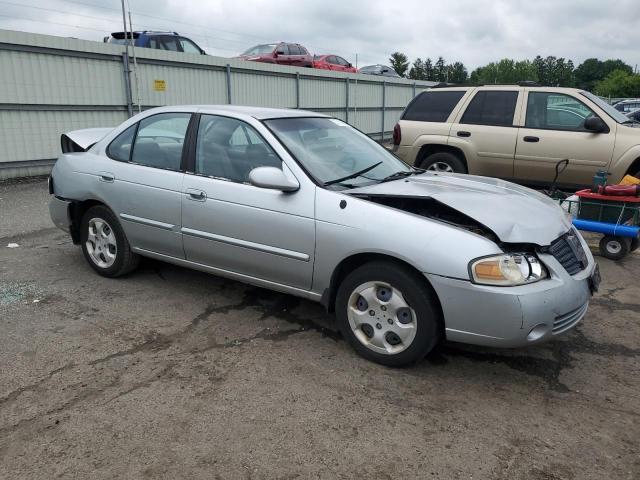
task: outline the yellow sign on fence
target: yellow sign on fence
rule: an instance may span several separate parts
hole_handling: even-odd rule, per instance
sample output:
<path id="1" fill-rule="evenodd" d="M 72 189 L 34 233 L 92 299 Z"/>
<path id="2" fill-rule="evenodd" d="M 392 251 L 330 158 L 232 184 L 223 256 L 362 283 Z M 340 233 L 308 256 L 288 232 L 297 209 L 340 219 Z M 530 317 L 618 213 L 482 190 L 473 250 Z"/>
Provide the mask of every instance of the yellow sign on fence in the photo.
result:
<path id="1" fill-rule="evenodd" d="M 154 80 L 154 89 L 155 91 L 164 92 L 166 89 L 166 81 L 164 80 Z"/>

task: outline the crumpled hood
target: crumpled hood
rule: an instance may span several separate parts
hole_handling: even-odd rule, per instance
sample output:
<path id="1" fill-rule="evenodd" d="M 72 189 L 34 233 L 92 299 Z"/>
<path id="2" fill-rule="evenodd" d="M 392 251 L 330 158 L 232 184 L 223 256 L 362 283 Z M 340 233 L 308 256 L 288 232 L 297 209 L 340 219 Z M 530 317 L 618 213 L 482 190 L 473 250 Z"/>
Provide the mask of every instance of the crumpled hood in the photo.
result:
<path id="1" fill-rule="evenodd" d="M 542 246 L 547 245 L 571 228 L 571 224 L 566 215 L 557 202 L 534 190 L 494 178 L 465 175 L 426 172 L 422 174 L 395 181 L 386 182 L 350 190 L 344 193 L 359 195 L 399 196 L 432 198 L 476 220 L 494 232 L 501 241 L 511 243 L 532 243 Z"/>

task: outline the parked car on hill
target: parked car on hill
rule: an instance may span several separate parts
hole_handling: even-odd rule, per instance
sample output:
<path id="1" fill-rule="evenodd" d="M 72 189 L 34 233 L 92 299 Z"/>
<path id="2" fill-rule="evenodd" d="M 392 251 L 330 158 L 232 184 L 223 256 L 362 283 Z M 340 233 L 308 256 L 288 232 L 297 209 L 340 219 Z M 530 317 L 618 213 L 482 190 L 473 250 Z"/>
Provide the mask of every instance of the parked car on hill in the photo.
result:
<path id="1" fill-rule="evenodd" d="M 343 58 L 339 56 L 335 55 L 315 55 L 313 62 L 313 68 L 352 73 L 356 73 L 357 69 L 353 65 Z"/>
<path id="2" fill-rule="evenodd" d="M 124 32 L 114 32 L 108 37 L 103 38 L 105 43 L 118 44 L 125 44 L 128 37 L 133 37 L 133 45 L 136 47 L 148 48 L 196 54 L 206 54 L 206 52 L 190 39 L 175 32 L 141 31 L 136 31 L 132 33 L 128 31 L 126 37 Z"/>
<path id="3" fill-rule="evenodd" d="M 401 78 L 394 69 L 388 66 L 380 65 L 369 65 L 371 66 L 366 66 L 359 69 L 357 73 L 372 75 L 377 75 Z"/>
<path id="4" fill-rule="evenodd" d="M 640 122 L 640 108 L 626 113 L 626 115 L 629 119 L 634 121 L 636 122 Z"/>
<path id="5" fill-rule="evenodd" d="M 560 183 L 572 187 L 591 185 L 594 174 L 599 170 L 611 171 L 610 182 L 617 183 L 625 174 L 640 175 L 640 126 L 598 97 L 588 92 L 569 88 L 509 85 L 496 86 L 435 88 L 423 92 L 414 98 L 406 108 L 394 130 L 394 152 L 409 163 L 429 170 L 466 173 L 509 179 L 528 184 L 548 184 L 554 179 L 556 162 L 569 158 L 569 164 L 559 179 Z"/>
<path id="6" fill-rule="evenodd" d="M 598 268 L 584 240 L 556 202 L 530 189 L 494 179 L 419 171 L 410 167 L 373 140 L 342 121 L 312 111 L 226 106 L 172 106 L 146 110 L 113 129 L 92 129 L 64 134 L 63 150 L 87 150 L 63 154 L 55 164 L 49 181 L 51 219 L 80 245 L 88 264 L 100 275 L 113 278 L 135 270 L 141 255 L 318 301 L 335 314 L 342 333 L 360 354 L 379 363 L 396 366 L 420 360 L 443 339 L 490 346 L 517 347 L 552 339 L 574 327 L 586 315 L 591 293 L 598 288 Z"/>
<path id="7" fill-rule="evenodd" d="M 280 43 L 265 44 L 257 45 L 248 49 L 237 58 L 244 60 L 251 61 L 303 67 L 313 68 L 313 58 L 305 47 L 296 43 L 278 42 Z"/>

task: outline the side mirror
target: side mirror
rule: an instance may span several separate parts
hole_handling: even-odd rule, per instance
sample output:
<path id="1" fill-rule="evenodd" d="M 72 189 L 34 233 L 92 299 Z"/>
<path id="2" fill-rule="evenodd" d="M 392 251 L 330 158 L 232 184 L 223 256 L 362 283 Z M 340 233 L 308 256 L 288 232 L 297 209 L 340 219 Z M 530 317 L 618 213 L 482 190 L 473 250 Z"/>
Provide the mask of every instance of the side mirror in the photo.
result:
<path id="1" fill-rule="evenodd" d="M 596 133 L 608 132 L 608 127 L 606 123 L 600 118 L 595 116 L 591 116 L 584 120 L 584 128 L 589 131 Z"/>
<path id="2" fill-rule="evenodd" d="M 295 180 L 287 178 L 282 170 L 277 167 L 255 167 L 249 174 L 249 180 L 252 185 L 263 188 L 278 190 L 285 192 L 292 192 L 297 191 L 300 187 L 299 183 Z"/>

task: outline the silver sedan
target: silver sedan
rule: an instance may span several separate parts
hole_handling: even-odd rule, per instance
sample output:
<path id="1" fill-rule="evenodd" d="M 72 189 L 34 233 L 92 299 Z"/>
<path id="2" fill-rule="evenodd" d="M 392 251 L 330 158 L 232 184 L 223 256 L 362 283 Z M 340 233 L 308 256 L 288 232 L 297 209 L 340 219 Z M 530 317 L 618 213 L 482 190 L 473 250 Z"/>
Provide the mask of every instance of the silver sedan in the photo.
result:
<path id="1" fill-rule="evenodd" d="M 135 116 L 114 129 L 86 129 L 62 135 L 63 151 L 50 176 L 51 215 L 55 224 L 69 232 L 93 270 L 106 277 L 119 277 L 135 270 L 141 255 L 318 301 L 335 314 L 341 332 L 361 355 L 379 363 L 396 366 L 421 360 L 442 339 L 489 346 L 518 347 L 551 339 L 575 326 L 585 315 L 591 294 L 599 282 L 597 266 L 585 243 L 558 205 L 532 190 L 491 178 L 424 172 L 409 167 L 371 139 L 340 120 L 312 112 L 228 106 L 158 107 Z"/>

